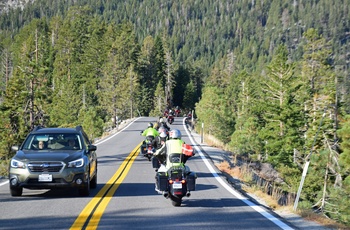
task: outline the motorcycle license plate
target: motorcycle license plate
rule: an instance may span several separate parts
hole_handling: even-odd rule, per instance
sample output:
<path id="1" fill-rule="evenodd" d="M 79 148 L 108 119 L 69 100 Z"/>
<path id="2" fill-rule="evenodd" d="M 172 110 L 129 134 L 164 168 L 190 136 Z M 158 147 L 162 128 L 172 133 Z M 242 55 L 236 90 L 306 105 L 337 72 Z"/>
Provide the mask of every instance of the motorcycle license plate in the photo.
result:
<path id="1" fill-rule="evenodd" d="M 181 189 L 182 187 L 182 183 L 180 182 L 176 183 L 173 184 L 173 189 Z"/>

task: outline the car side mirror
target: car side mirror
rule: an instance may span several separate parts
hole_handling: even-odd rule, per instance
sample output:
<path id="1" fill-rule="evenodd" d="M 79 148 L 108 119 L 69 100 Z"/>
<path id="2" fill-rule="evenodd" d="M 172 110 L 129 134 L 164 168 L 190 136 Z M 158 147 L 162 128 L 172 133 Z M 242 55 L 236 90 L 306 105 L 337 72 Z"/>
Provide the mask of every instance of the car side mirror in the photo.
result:
<path id="1" fill-rule="evenodd" d="M 18 151 L 19 150 L 19 146 L 12 146 L 11 149 L 13 151 Z"/>
<path id="2" fill-rule="evenodd" d="M 93 145 L 89 145 L 88 147 L 88 151 L 96 151 L 97 150 L 97 146 Z"/>

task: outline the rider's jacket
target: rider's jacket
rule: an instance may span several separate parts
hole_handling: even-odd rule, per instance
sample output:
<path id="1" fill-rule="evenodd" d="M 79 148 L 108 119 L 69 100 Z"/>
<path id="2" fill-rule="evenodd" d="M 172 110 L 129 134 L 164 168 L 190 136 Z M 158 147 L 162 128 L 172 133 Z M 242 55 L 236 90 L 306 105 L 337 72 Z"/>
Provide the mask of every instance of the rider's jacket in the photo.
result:
<path id="1" fill-rule="evenodd" d="M 154 153 L 155 156 L 160 156 L 165 155 L 166 157 L 165 165 L 167 169 L 168 169 L 174 166 L 176 167 L 180 166 L 184 164 L 182 149 L 182 147 L 184 143 L 184 141 L 180 139 L 168 139 L 163 146 Z"/>
<path id="2" fill-rule="evenodd" d="M 150 127 L 146 129 L 145 129 L 142 134 L 142 136 L 147 136 L 145 137 L 152 136 L 154 137 L 159 136 L 159 134 L 157 130 L 151 127 Z"/>

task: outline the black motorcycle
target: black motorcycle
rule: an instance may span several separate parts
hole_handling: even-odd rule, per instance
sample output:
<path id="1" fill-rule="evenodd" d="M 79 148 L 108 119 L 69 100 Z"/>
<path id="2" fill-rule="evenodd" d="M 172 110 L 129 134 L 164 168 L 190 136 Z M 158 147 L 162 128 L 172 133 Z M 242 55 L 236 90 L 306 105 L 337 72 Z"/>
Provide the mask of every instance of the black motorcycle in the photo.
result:
<path id="1" fill-rule="evenodd" d="M 167 118 L 168 123 L 171 124 L 174 122 L 174 115 L 170 114 L 169 114 Z"/>
<path id="2" fill-rule="evenodd" d="M 168 199 L 169 197 L 172 202 L 173 206 L 181 206 L 182 201 L 183 197 L 188 197 L 191 195 L 191 191 L 195 191 L 196 180 L 197 176 L 194 172 L 187 171 L 185 166 L 184 165 L 177 167 L 172 167 L 165 172 L 161 170 L 161 168 L 158 169 L 156 177 L 156 192 L 163 194 L 164 197 Z M 180 154 L 171 154 L 170 157 L 174 159 L 179 159 L 181 158 Z"/>
<path id="3" fill-rule="evenodd" d="M 151 161 L 151 159 L 155 150 L 153 143 L 153 139 L 147 138 L 143 143 L 141 146 L 141 153 L 144 157 L 148 158 L 149 161 Z"/>

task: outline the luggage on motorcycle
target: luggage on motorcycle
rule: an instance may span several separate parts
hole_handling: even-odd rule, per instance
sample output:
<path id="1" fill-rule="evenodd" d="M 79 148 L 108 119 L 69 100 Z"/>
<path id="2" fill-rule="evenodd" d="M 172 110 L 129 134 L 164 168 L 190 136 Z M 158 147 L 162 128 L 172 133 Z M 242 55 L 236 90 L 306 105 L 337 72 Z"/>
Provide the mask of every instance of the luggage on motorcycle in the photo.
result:
<path id="1" fill-rule="evenodd" d="M 167 173 L 157 173 L 157 183 L 158 183 L 157 185 L 159 190 L 162 191 L 167 191 L 168 189 L 168 176 L 164 175 Z"/>
<path id="2" fill-rule="evenodd" d="M 186 177 L 187 185 L 187 190 L 190 191 L 195 191 L 196 179 L 197 177 L 195 173 L 194 172 L 190 172 Z"/>
<path id="3" fill-rule="evenodd" d="M 193 156 L 193 150 L 192 146 L 187 144 L 183 144 L 182 147 L 182 151 L 184 155 L 189 156 Z"/>

